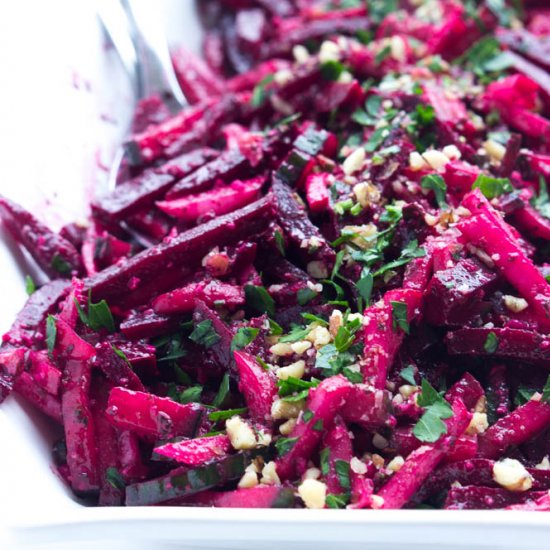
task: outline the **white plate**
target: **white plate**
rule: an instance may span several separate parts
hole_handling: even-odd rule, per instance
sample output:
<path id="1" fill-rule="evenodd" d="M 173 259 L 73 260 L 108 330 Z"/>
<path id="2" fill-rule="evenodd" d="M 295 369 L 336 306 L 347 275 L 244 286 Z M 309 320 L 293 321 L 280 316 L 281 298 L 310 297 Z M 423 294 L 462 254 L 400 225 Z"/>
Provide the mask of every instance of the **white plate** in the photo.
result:
<path id="1" fill-rule="evenodd" d="M 265 550 L 286 548 L 333 549 L 338 545 L 344 548 L 409 549 L 489 549 L 548 548 L 550 515 L 498 512 L 282 510 L 239 510 L 172 508 L 85 508 L 72 498 L 70 492 L 51 470 L 51 444 L 57 429 L 12 396 L 0 409 L 0 497 L 0 548 L 39 548 L 60 550 L 66 548 L 103 548 L 231 548 L 260 547 Z M 0 155 L 1 167 L 0 192 L 26 205 L 55 227 L 84 214 L 86 200 L 102 171 L 97 169 L 98 161 L 107 164 L 131 113 L 130 89 L 112 54 L 104 51 L 91 3 L 60 0 L 41 2 L 21 0 L 0 6 L 0 74 L 7 77 L 2 83 Z M 15 263 L 11 252 L 17 252 L 9 240 L 0 235 L 1 294 L 0 331 L 5 332 L 25 300 L 23 275 L 34 271 L 19 252 Z M 191 0 L 163 2 L 170 39 L 183 42 L 197 50 L 199 34 Z M 9 533 L 11 543 L 1 541 Z"/>

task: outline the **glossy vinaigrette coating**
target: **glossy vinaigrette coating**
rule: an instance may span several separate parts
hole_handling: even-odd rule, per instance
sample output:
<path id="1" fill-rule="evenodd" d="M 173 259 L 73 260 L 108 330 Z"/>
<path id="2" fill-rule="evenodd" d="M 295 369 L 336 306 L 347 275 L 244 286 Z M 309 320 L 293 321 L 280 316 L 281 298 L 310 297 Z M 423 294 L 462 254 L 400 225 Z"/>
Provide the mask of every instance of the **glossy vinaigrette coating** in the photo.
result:
<path id="1" fill-rule="evenodd" d="M 29 298 L 0 347 L 0 401 L 15 391 L 63 426 L 64 436 L 54 447 L 55 467 L 77 495 L 102 505 L 147 505 L 385 509 L 412 508 L 550 510 L 550 206 L 546 182 L 550 174 L 550 14 L 544 2 L 401 0 L 202 0 L 199 7 L 205 28 L 204 59 L 179 49 L 172 54 L 177 75 L 190 106 L 173 116 L 157 97 L 139 104 L 133 134 L 127 143 L 127 164 L 115 191 L 94 199 L 87 227 L 69 224 L 56 234 L 19 206 L 0 196 L 0 216 L 6 227 L 52 280 L 39 288 L 27 278 Z"/>

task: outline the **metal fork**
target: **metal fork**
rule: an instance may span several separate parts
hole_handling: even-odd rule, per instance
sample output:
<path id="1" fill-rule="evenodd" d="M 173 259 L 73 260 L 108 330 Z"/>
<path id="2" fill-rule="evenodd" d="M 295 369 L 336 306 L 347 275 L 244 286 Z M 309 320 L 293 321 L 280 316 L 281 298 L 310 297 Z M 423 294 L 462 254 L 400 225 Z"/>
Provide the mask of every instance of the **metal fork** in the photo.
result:
<path id="1" fill-rule="evenodd" d="M 150 0 L 98 0 L 97 14 L 104 29 L 116 50 L 132 84 L 136 102 L 156 94 L 160 95 L 173 113 L 179 111 L 187 102 L 175 75 L 157 3 Z M 121 145 L 116 153 L 109 174 L 108 187 L 111 191 L 116 186 L 117 178 L 125 153 L 124 149 Z"/>

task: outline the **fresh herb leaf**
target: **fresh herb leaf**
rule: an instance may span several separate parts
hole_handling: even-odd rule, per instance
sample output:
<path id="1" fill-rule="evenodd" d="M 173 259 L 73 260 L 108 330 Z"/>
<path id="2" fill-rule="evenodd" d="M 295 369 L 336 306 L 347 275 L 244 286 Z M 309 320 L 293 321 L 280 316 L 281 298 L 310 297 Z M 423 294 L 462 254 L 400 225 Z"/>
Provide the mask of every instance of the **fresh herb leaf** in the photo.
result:
<path id="1" fill-rule="evenodd" d="M 334 465 L 338 479 L 342 488 L 347 492 L 350 488 L 350 464 L 346 461 L 338 459 L 334 461 Z"/>
<path id="2" fill-rule="evenodd" d="M 323 476 L 327 476 L 329 474 L 330 468 L 329 458 L 330 456 L 330 449 L 327 447 L 321 450 L 319 454 L 320 462 L 320 468 L 323 475 Z"/>
<path id="3" fill-rule="evenodd" d="M 320 419 L 316 421 L 312 429 L 315 431 L 323 431 L 324 429 L 323 421 L 324 420 Z"/>
<path id="4" fill-rule="evenodd" d="M 328 327 L 329 323 L 324 319 L 320 317 L 310 313 L 306 312 L 301 314 L 304 319 L 308 321 L 317 323 L 321 326 Z"/>
<path id="5" fill-rule="evenodd" d="M 383 127 L 375 130 L 370 136 L 365 146 L 365 152 L 372 153 L 378 149 L 380 145 L 384 142 L 385 139 L 388 134 L 388 128 Z"/>
<path id="6" fill-rule="evenodd" d="M 498 338 L 494 332 L 489 332 L 486 339 L 484 343 L 484 349 L 487 353 L 492 354 L 496 352 L 498 348 L 499 343 Z"/>
<path id="7" fill-rule="evenodd" d="M 306 423 L 310 421 L 314 416 L 314 414 L 313 412 L 309 410 L 305 410 L 302 414 L 302 419 L 304 423 Z"/>
<path id="8" fill-rule="evenodd" d="M 379 50 L 375 56 L 374 63 L 377 66 L 381 64 L 386 58 L 390 56 L 391 52 L 391 45 L 387 45 L 383 47 L 383 48 Z"/>
<path id="9" fill-rule="evenodd" d="M 269 97 L 265 87 L 274 80 L 274 75 L 268 75 L 258 83 L 258 85 L 254 88 L 251 99 L 251 105 L 254 107 L 258 107 L 262 106 Z"/>
<path id="10" fill-rule="evenodd" d="M 340 250 L 336 255 L 335 263 L 332 271 L 330 279 L 333 280 L 337 275 L 342 265 L 344 259 L 345 251 L 346 250 Z"/>
<path id="11" fill-rule="evenodd" d="M 400 377 L 411 385 L 416 385 L 414 367 L 411 364 L 400 371 Z"/>
<path id="12" fill-rule="evenodd" d="M 51 267 L 56 271 L 62 275 L 70 275 L 72 270 L 70 264 L 65 260 L 58 254 L 55 254 L 51 262 Z"/>
<path id="13" fill-rule="evenodd" d="M 309 288 L 300 289 L 297 293 L 297 301 L 299 305 L 303 306 L 310 302 L 318 296 L 317 292 Z"/>
<path id="14" fill-rule="evenodd" d="M 282 327 L 277 322 L 270 318 L 268 320 L 270 327 L 270 333 L 273 335 L 280 335 L 284 332 Z"/>
<path id="15" fill-rule="evenodd" d="M 49 357 L 52 358 L 57 336 L 57 332 L 56 319 L 52 315 L 48 315 L 46 322 L 46 343 Z"/>
<path id="16" fill-rule="evenodd" d="M 284 238 L 281 232 L 282 231 L 276 230 L 274 234 L 275 242 L 278 249 L 282 256 L 285 256 L 285 245 Z"/>
<path id="17" fill-rule="evenodd" d="M 351 383 L 355 384 L 359 384 L 363 382 L 363 376 L 361 373 L 351 369 L 350 367 L 345 367 L 342 369 L 342 373 Z"/>
<path id="18" fill-rule="evenodd" d="M 539 178 L 539 194 L 531 200 L 531 204 L 535 207 L 542 216 L 550 220 L 550 199 L 545 178 L 541 175 Z"/>
<path id="19" fill-rule="evenodd" d="M 434 109 L 431 105 L 417 104 L 415 112 L 413 118 L 418 126 L 423 127 L 427 126 L 433 123 L 435 119 L 435 113 Z"/>
<path id="20" fill-rule="evenodd" d="M 547 379 L 543 389 L 541 401 L 545 403 L 550 403 L 550 375 Z"/>
<path id="21" fill-rule="evenodd" d="M 27 275 L 25 279 L 25 287 L 27 295 L 32 295 L 36 290 L 36 285 L 33 279 L 30 275 Z"/>
<path id="22" fill-rule="evenodd" d="M 225 373 L 217 393 L 213 401 L 212 400 L 212 405 L 217 408 L 221 408 L 226 400 L 230 392 L 229 375 L 228 373 Z"/>
<path id="23" fill-rule="evenodd" d="M 447 208 L 446 198 L 447 186 L 444 179 L 440 175 L 436 174 L 430 174 L 423 177 L 421 181 L 421 185 L 422 189 L 433 190 L 437 203 L 440 208 Z"/>
<path id="24" fill-rule="evenodd" d="M 508 178 L 496 178 L 483 174 L 479 174 L 472 186 L 473 189 L 479 188 L 483 195 L 490 200 L 500 196 L 503 194 L 512 192 L 513 188 Z"/>
<path id="25" fill-rule="evenodd" d="M 433 410 L 428 409 L 414 426 L 413 431 L 414 436 L 419 440 L 423 442 L 432 443 L 438 441 L 441 436 L 447 433 L 447 428 L 445 424 L 437 414 Z"/>
<path id="26" fill-rule="evenodd" d="M 255 340 L 259 333 L 259 329 L 250 327 L 242 327 L 238 329 L 231 342 L 230 350 L 232 352 L 243 349 Z"/>
<path id="27" fill-rule="evenodd" d="M 213 422 L 221 421 L 226 420 L 236 415 L 240 415 L 244 414 L 249 410 L 246 408 L 239 408 L 235 409 L 230 409 L 222 411 L 216 411 L 209 413 L 209 420 Z"/>
<path id="28" fill-rule="evenodd" d="M 409 324 L 407 319 L 408 315 L 407 309 L 407 304 L 404 302 L 394 301 L 390 302 L 392 309 L 392 326 L 394 331 L 397 331 L 398 328 L 407 334 L 409 334 L 410 330 Z"/>
<path id="29" fill-rule="evenodd" d="M 319 380 L 313 379 L 311 381 L 307 381 L 299 379 L 293 377 L 289 377 L 286 379 L 277 381 L 277 385 L 279 389 L 279 396 L 284 397 L 305 391 L 310 391 L 308 390 L 315 387 L 319 385 Z"/>
<path id="30" fill-rule="evenodd" d="M 367 8 L 369 16 L 373 23 L 379 24 L 390 14 L 396 12 L 399 8 L 399 4 L 398 0 L 366 0 Z"/>
<path id="31" fill-rule="evenodd" d="M 325 80 L 333 81 L 337 81 L 345 69 L 344 65 L 340 62 L 335 60 L 329 60 L 322 63 L 320 67 L 320 71 L 322 76 Z"/>
<path id="32" fill-rule="evenodd" d="M 285 343 L 290 343 L 299 341 L 304 339 L 308 334 L 312 330 L 308 327 L 303 328 L 298 325 L 293 324 L 290 333 L 280 338 L 278 342 Z"/>
<path id="33" fill-rule="evenodd" d="M 94 304 L 91 298 L 91 291 L 88 292 L 87 313 L 83 310 L 76 298 L 74 299 L 80 320 L 86 325 L 94 331 L 98 331 L 102 329 L 106 329 L 111 333 L 115 331 L 115 326 L 113 317 L 107 302 L 104 300 Z"/>
<path id="34" fill-rule="evenodd" d="M 117 468 L 113 467 L 108 467 L 105 474 L 105 478 L 108 483 L 115 489 L 120 490 L 124 490 L 125 486 L 124 480 L 121 474 Z"/>
<path id="35" fill-rule="evenodd" d="M 328 494 L 325 499 L 325 503 L 328 508 L 335 509 L 340 509 L 344 508 L 347 504 L 348 500 L 345 495 Z"/>
<path id="36" fill-rule="evenodd" d="M 364 275 L 357 281 L 356 286 L 358 292 L 360 296 L 364 301 L 366 306 L 370 305 L 370 301 L 373 287 L 374 279 L 372 273 L 368 272 Z"/>
<path id="37" fill-rule="evenodd" d="M 276 449 L 279 457 L 286 455 L 294 446 L 299 438 L 295 438 L 279 438 L 275 444 Z"/>
<path id="38" fill-rule="evenodd" d="M 200 403 L 203 387 L 199 385 L 197 385 L 187 388 L 181 392 L 178 398 L 178 402 L 182 404 L 193 403 Z"/>
<path id="39" fill-rule="evenodd" d="M 198 344 L 206 348 L 209 348 L 216 344 L 221 338 L 214 328 L 211 319 L 206 320 L 202 321 L 196 325 L 192 333 L 190 334 L 189 339 Z"/>
<path id="40" fill-rule="evenodd" d="M 267 313 L 271 317 L 275 315 L 275 302 L 264 287 L 251 285 L 245 285 L 245 295 L 247 306 L 259 314 Z"/>
<path id="41" fill-rule="evenodd" d="M 514 405 L 517 407 L 523 405 L 529 401 L 536 392 L 537 390 L 533 388 L 522 385 L 520 385 L 517 390 L 516 394 L 514 398 Z M 546 384 L 545 387 L 546 389 Z"/>

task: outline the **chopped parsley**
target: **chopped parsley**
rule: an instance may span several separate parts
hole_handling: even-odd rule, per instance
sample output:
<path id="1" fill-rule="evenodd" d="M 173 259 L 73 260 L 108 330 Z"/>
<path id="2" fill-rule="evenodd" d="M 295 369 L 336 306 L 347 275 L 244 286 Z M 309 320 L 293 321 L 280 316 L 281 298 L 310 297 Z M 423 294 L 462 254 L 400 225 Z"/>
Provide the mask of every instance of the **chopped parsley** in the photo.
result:
<path id="1" fill-rule="evenodd" d="M 212 321 L 209 319 L 202 321 L 196 325 L 192 333 L 190 334 L 189 339 L 198 344 L 206 348 L 209 348 L 216 344 L 221 338 L 219 334 L 214 329 Z"/>
<path id="2" fill-rule="evenodd" d="M 46 343 L 49 357 L 52 358 L 57 336 L 57 332 L 56 319 L 52 315 L 48 315 L 46 322 Z"/>
<path id="3" fill-rule="evenodd" d="M 107 302 L 104 300 L 94 304 L 91 298 L 91 289 L 88 294 L 87 308 L 87 312 L 84 311 L 75 297 L 74 300 L 78 313 L 80 319 L 83 323 L 94 331 L 98 331 L 102 329 L 106 329 L 111 333 L 115 331 L 115 326 L 113 317 Z"/>
<path id="4" fill-rule="evenodd" d="M 235 409 L 230 409 L 222 411 L 216 411 L 209 413 L 209 419 L 213 422 L 221 421 L 226 420 L 236 415 L 244 414 L 249 410 L 246 408 L 237 408 Z"/>
<path id="5" fill-rule="evenodd" d="M 124 490 L 125 486 L 124 480 L 121 474 L 117 468 L 113 467 L 109 467 L 106 471 L 105 476 L 106 481 L 115 489 L 120 490 Z"/>
<path id="6" fill-rule="evenodd" d="M 336 471 L 337 476 L 341 486 L 345 491 L 349 490 L 351 485 L 350 482 L 350 466 L 349 462 L 339 459 L 334 460 L 334 467 Z"/>
<path id="7" fill-rule="evenodd" d="M 443 421 L 452 417 L 453 413 L 450 405 L 429 383 L 426 379 L 422 379 L 422 392 L 418 395 L 417 402 L 419 406 L 426 410 L 423 415 L 413 428 L 413 433 L 417 439 L 423 442 L 434 443 L 443 435 L 447 433 L 447 427 Z"/>
<path id="8" fill-rule="evenodd" d="M 279 456 L 281 457 L 291 451 L 298 439 L 297 437 L 295 438 L 279 438 L 275 444 L 276 449 Z"/>
<path id="9" fill-rule="evenodd" d="M 211 405 L 217 408 L 221 408 L 226 400 L 230 392 L 229 375 L 230 374 L 226 373 L 223 378 L 217 393 Z"/>
<path id="10" fill-rule="evenodd" d="M 25 279 L 25 289 L 28 296 L 32 295 L 36 290 L 36 285 L 33 279 L 30 275 L 27 275 Z"/>
<path id="11" fill-rule="evenodd" d="M 269 294 L 266 289 L 262 286 L 247 285 L 244 287 L 245 293 L 246 303 L 248 307 L 257 313 L 261 314 L 266 313 L 270 316 L 274 316 L 275 312 L 275 303 L 273 299 Z"/>
<path id="12" fill-rule="evenodd" d="M 445 181 L 441 175 L 435 174 L 428 174 L 422 178 L 421 185 L 422 189 L 431 190 L 434 192 L 435 198 L 437 203 L 440 208 L 447 208 L 446 198 L 447 186 Z"/>
<path id="13" fill-rule="evenodd" d="M 390 302 L 392 309 L 392 327 L 395 332 L 399 328 L 408 335 L 410 331 L 408 320 L 408 308 L 406 302 L 392 301 Z"/>
<path id="14" fill-rule="evenodd" d="M 341 62 L 334 60 L 330 60 L 321 64 L 320 69 L 322 77 L 326 80 L 333 81 L 337 81 L 342 74 L 345 70 L 344 66 Z"/>
<path id="15" fill-rule="evenodd" d="M 473 189 L 479 188 L 483 195 L 490 200 L 506 193 L 512 192 L 513 188 L 508 178 L 497 178 L 485 175 L 486 174 L 479 174 L 472 186 Z"/>
<path id="16" fill-rule="evenodd" d="M 494 332 L 489 332 L 486 339 L 484 343 L 484 349 L 487 353 L 492 354 L 496 352 L 498 348 L 499 343 L 498 338 Z"/>
<path id="17" fill-rule="evenodd" d="M 412 365 L 408 365 L 408 366 L 401 370 L 399 374 L 401 378 L 407 382 L 411 385 L 416 385 L 414 368 Z"/>
<path id="18" fill-rule="evenodd" d="M 254 89 L 252 95 L 250 103 L 254 107 L 259 107 L 263 105 L 267 99 L 268 99 L 269 95 L 265 87 L 274 80 L 274 75 L 268 75 L 259 82 Z"/>
<path id="19" fill-rule="evenodd" d="M 259 332 L 259 328 L 245 327 L 240 327 L 237 331 L 231 342 L 231 347 L 230 345 L 231 352 L 243 349 L 255 340 Z"/>

